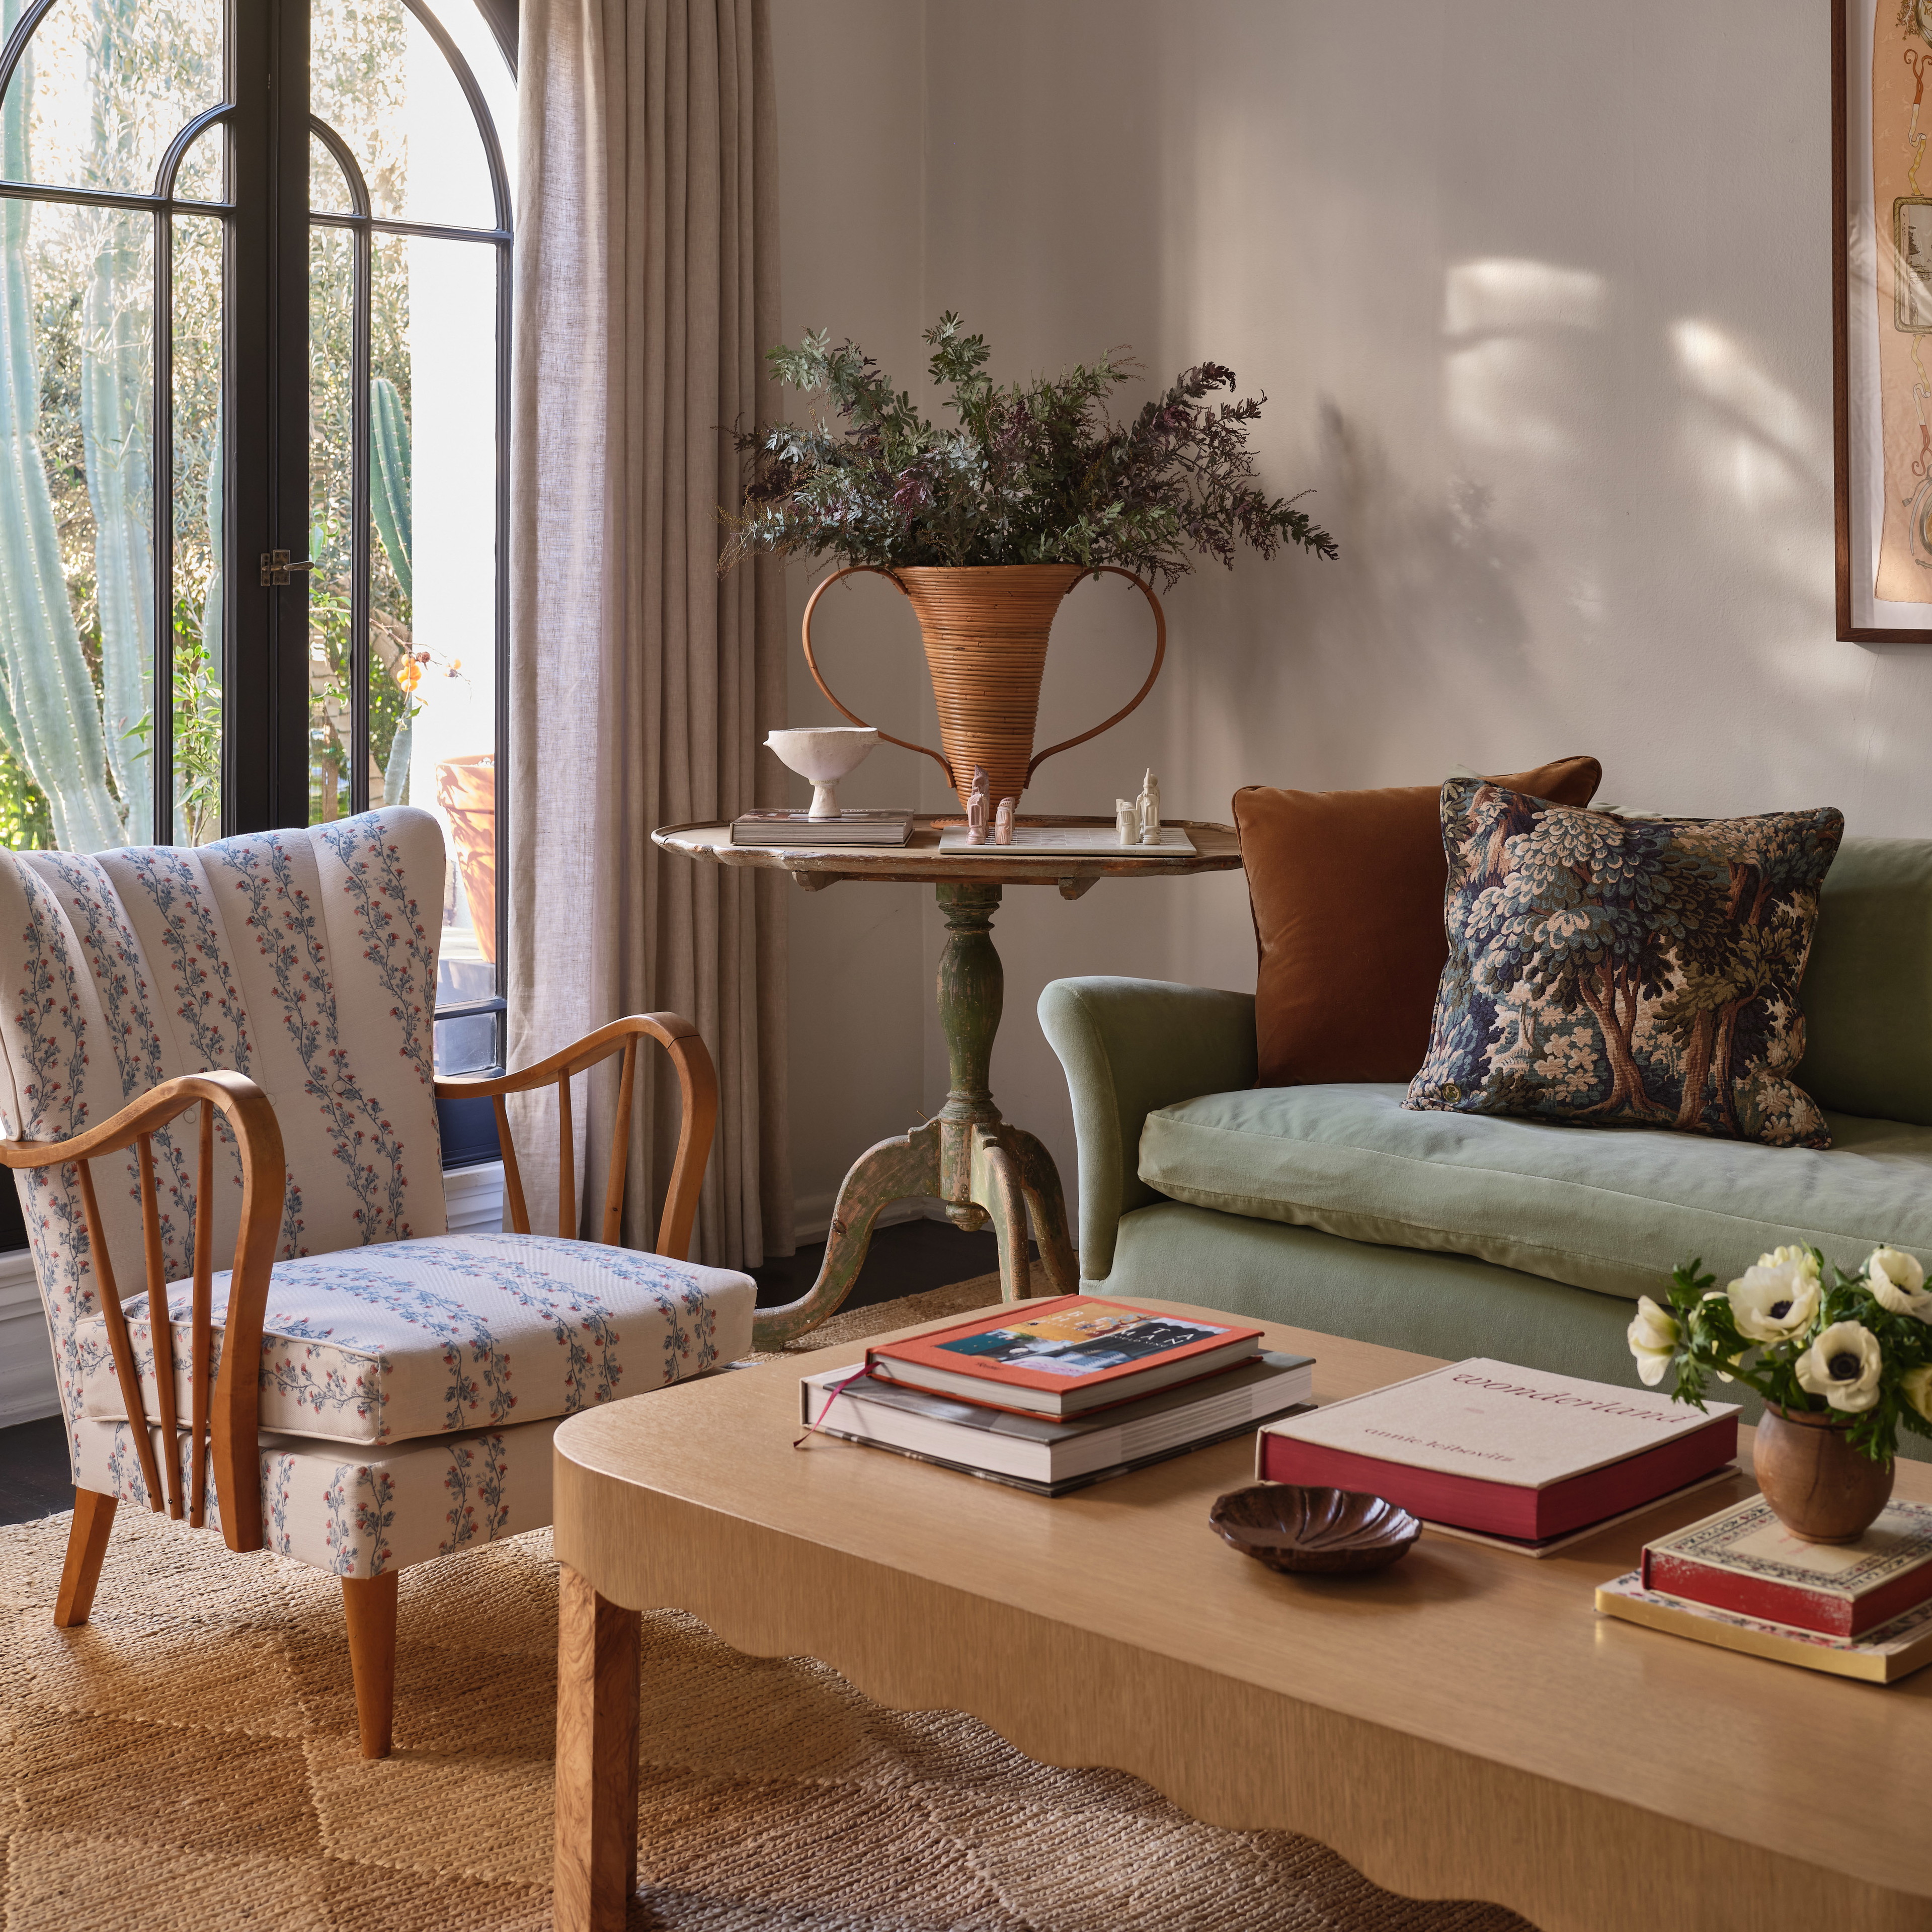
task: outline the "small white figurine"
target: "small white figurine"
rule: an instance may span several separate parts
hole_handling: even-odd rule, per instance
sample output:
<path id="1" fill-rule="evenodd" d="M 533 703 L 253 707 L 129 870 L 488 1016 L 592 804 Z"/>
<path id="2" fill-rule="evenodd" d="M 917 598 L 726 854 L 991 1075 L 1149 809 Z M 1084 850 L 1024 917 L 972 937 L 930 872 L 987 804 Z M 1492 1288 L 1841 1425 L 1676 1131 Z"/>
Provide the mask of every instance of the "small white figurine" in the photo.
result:
<path id="1" fill-rule="evenodd" d="M 984 844 L 987 840 L 991 805 L 989 781 L 982 767 L 974 766 L 972 783 L 967 802 L 968 843 L 975 846 Z"/>
<path id="2" fill-rule="evenodd" d="M 1159 782 L 1150 767 L 1145 772 L 1143 787 L 1136 804 L 1138 843 L 1143 845 L 1160 845 L 1162 842 Z"/>
<path id="3" fill-rule="evenodd" d="M 1118 842 L 1123 847 L 1132 846 L 1138 842 L 1138 817 L 1137 808 L 1132 801 L 1118 798 L 1116 803 L 1116 819 Z"/>
<path id="4" fill-rule="evenodd" d="M 995 818 L 994 842 L 1000 846 L 1010 846 L 1012 843 L 1017 800 L 1010 796 L 1000 801 Z"/>

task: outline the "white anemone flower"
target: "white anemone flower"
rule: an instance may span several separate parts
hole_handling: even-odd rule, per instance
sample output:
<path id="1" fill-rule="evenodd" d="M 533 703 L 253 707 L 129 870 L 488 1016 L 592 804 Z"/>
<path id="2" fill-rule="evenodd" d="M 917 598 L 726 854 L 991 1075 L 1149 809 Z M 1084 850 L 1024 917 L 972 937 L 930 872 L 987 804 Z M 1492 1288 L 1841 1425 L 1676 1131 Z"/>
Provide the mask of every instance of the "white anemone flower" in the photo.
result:
<path id="1" fill-rule="evenodd" d="M 1853 1414 L 1870 1409 L 1879 1400 L 1883 1354 L 1876 1336 L 1856 1321 L 1840 1321 L 1822 1330 L 1794 1365 L 1798 1383 L 1810 1394 L 1823 1396 L 1831 1408 Z"/>
<path id="2" fill-rule="evenodd" d="M 1900 1378 L 1900 1391 L 1904 1400 L 1924 1418 L 1932 1422 L 1932 1363 L 1909 1370 Z"/>
<path id="3" fill-rule="evenodd" d="M 1868 1284 L 1875 1299 L 1891 1312 L 1909 1314 L 1932 1324 L 1932 1294 L 1924 1292 L 1924 1269 L 1914 1256 L 1894 1248 L 1882 1247 L 1874 1251 L 1866 1264 Z"/>
<path id="4" fill-rule="evenodd" d="M 1681 1330 L 1674 1316 L 1648 1295 L 1639 1298 L 1636 1316 L 1628 1326 L 1627 1338 L 1642 1382 L 1649 1387 L 1660 1384 L 1676 1349 Z"/>
<path id="5" fill-rule="evenodd" d="M 1738 1331 L 1750 1340 L 1766 1346 L 1790 1340 L 1802 1334 L 1816 1316 L 1821 1293 L 1816 1259 L 1810 1250 L 1800 1247 L 1782 1246 L 1762 1256 L 1726 1291 Z"/>

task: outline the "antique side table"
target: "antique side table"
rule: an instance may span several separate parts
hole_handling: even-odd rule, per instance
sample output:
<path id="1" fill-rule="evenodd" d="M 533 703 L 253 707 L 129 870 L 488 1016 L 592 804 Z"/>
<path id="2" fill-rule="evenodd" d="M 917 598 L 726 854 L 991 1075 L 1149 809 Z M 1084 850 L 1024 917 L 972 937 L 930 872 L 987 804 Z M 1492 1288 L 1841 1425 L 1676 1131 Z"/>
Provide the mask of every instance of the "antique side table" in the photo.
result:
<path id="1" fill-rule="evenodd" d="M 992 1221 L 999 1242 L 1002 1298 L 1010 1301 L 1029 1294 L 1028 1220 L 1055 1292 L 1077 1292 L 1078 1282 L 1059 1177 L 1052 1160 L 1036 1137 L 1004 1120 L 989 1089 L 990 1057 L 1003 1006 L 1004 972 L 989 933 L 1006 885 L 1057 886 L 1063 898 L 1076 900 L 1102 878 L 1145 878 L 1237 869 L 1241 863 L 1237 836 L 1231 827 L 1194 821 L 1168 821 L 1191 838 L 1192 851 L 1131 848 L 1081 855 L 988 845 L 966 852 L 940 852 L 941 830 L 961 823 L 957 815 L 917 818 L 910 844 L 899 848 L 734 845 L 729 824 L 673 826 L 652 832 L 658 847 L 704 862 L 788 871 L 809 892 L 846 880 L 932 884 L 950 930 L 938 976 L 938 1008 L 949 1057 L 950 1088 L 941 1112 L 918 1130 L 880 1142 L 860 1156 L 841 1184 L 828 1233 L 824 1262 L 813 1287 L 798 1300 L 756 1314 L 755 1346 L 768 1349 L 812 1329 L 837 1311 L 856 1281 L 878 1214 L 891 1202 L 908 1196 L 938 1196 L 956 1226 L 970 1232 Z M 1111 819 L 1039 816 L 1024 826 L 1112 828 Z"/>

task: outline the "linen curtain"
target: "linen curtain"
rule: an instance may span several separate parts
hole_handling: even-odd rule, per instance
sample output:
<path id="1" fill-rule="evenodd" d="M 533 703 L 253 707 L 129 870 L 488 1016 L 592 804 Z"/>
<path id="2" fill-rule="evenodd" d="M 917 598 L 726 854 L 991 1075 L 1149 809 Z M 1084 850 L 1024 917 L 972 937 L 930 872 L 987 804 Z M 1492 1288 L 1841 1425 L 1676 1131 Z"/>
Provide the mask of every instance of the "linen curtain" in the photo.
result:
<path id="1" fill-rule="evenodd" d="M 718 1067 L 721 1114 L 700 1207 L 694 1258 L 742 1267 L 793 1246 L 786 1082 L 784 877 L 699 864 L 653 848 L 651 829 L 782 802 L 783 772 L 758 747 L 784 706 L 783 578 L 764 560 L 718 579 L 719 504 L 735 502 L 741 473 L 731 430 L 770 414 L 764 352 L 778 340 L 774 118 L 766 0 L 522 0 L 519 63 L 520 185 L 514 319 L 511 695 L 509 728 L 510 1064 L 525 1065 L 624 1012 L 674 1010 L 698 1025 Z M 676 1084 L 656 1052 L 630 1157 L 623 1239 L 648 1248 L 676 1145 Z M 577 1090 L 581 1230 L 595 1233 L 616 1111 L 615 1060 Z M 534 1231 L 557 1227 L 554 1091 L 515 1106 Z"/>

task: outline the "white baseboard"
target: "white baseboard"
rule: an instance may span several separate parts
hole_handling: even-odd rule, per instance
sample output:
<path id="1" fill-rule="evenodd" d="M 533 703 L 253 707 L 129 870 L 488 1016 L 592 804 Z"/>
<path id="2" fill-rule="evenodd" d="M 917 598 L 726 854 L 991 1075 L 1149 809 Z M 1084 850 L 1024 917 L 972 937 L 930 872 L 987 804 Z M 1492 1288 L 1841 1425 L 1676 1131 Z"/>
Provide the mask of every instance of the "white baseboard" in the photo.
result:
<path id="1" fill-rule="evenodd" d="M 30 1255 L 24 1250 L 0 1254 L 0 1429 L 57 1414 L 59 1408 L 51 1345 Z M 449 1232 L 455 1234 L 496 1231 L 502 1227 L 504 1176 L 500 1161 L 448 1171 L 443 1176 Z"/>
<path id="2" fill-rule="evenodd" d="M 0 1254 L 0 1428 L 58 1413 L 58 1403 L 50 1340 L 30 1254 L 25 1249 Z"/>

